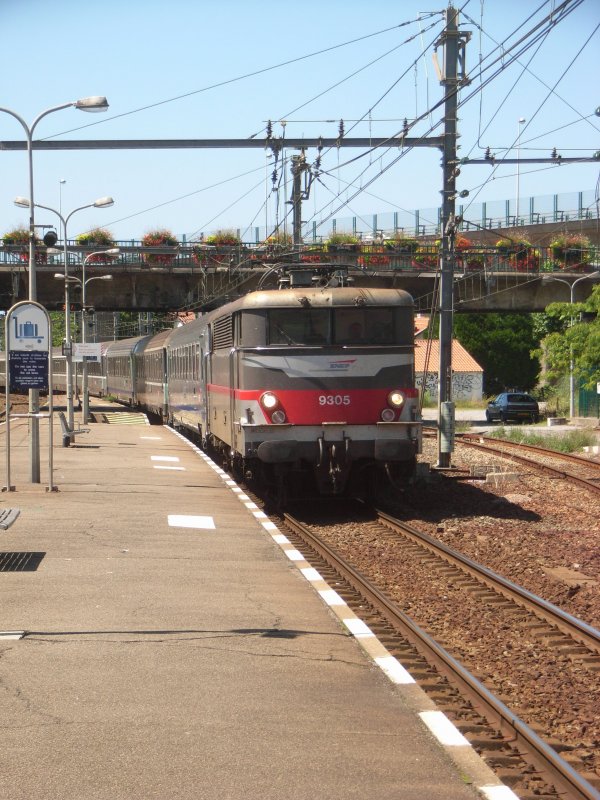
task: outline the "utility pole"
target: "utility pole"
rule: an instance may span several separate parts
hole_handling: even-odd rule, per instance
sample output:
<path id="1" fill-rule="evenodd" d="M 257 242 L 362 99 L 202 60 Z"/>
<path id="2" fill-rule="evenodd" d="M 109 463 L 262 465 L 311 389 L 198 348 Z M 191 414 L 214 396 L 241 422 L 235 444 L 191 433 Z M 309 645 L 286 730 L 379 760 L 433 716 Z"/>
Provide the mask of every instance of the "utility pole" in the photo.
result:
<path id="1" fill-rule="evenodd" d="M 440 319 L 439 342 L 440 350 L 438 384 L 438 468 L 450 467 L 450 457 L 454 444 L 454 407 L 452 403 L 452 346 L 453 324 L 454 241 L 456 229 L 455 211 L 456 179 L 458 173 L 457 146 L 457 122 L 458 86 L 466 81 L 465 70 L 465 46 L 471 33 L 458 31 L 458 10 L 451 6 L 446 9 L 446 28 L 435 46 L 442 45 L 444 54 L 441 82 L 445 89 L 443 152 L 442 227 L 441 271 L 439 313 Z"/>
<path id="2" fill-rule="evenodd" d="M 302 200 L 308 198 L 310 187 L 310 179 L 308 188 L 302 189 L 302 174 L 311 169 L 306 162 L 305 152 L 303 152 L 299 155 L 292 156 L 292 162 L 291 171 L 293 180 L 291 206 L 292 204 L 293 236 L 293 241 L 295 257 L 300 259 L 300 247 L 302 243 Z"/>

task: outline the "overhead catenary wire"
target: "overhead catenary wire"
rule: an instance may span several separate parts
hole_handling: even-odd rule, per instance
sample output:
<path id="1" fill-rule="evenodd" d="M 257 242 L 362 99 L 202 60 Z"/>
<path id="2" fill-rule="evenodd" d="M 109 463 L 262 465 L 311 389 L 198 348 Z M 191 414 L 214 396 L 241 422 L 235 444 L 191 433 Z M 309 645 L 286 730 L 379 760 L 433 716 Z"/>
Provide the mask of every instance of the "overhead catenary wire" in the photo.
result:
<path id="1" fill-rule="evenodd" d="M 504 52 L 502 58 L 506 59 L 511 50 L 518 45 L 524 45 L 518 54 L 511 56 L 508 62 L 502 63 L 500 67 L 469 95 L 468 99 L 463 99 L 458 105 L 462 105 L 478 93 L 482 91 L 484 87 L 499 74 L 506 69 L 534 44 L 534 42 L 527 42 L 527 33 L 513 44 L 509 50 Z M 561 19 L 579 5 L 582 0 L 565 0 L 557 10 L 561 12 L 560 17 Z M 535 40 L 536 42 L 541 34 L 538 30 L 544 22 L 548 22 L 552 28 L 557 24 L 556 18 L 551 14 L 546 16 L 543 21 L 534 26 L 533 31 L 537 31 Z M 344 162 L 332 169 L 338 170 L 365 157 L 371 151 L 367 150 L 355 157 Z M 328 215 L 320 224 L 322 224 L 329 219 L 343 207 L 343 204 Z M 499 59 L 495 58 L 493 62 L 482 70 L 482 74 L 489 69 L 496 65 Z M 440 106 L 445 101 L 441 100 L 434 105 L 434 109 Z M 379 176 L 374 176 L 367 185 L 371 185 Z M 442 121 L 433 125 L 432 130 L 440 125 Z M 421 115 L 419 120 L 422 120 L 429 111 Z M 399 159 L 395 159 L 386 169 L 393 165 Z M 415 125 L 418 120 L 414 120 L 411 124 L 411 127 Z M 428 131 L 424 136 L 429 134 L 432 131 Z M 350 199 L 354 199 L 356 192 Z M 394 135 L 397 136 L 399 132 Z"/>
<path id="2" fill-rule="evenodd" d="M 586 40 L 584 44 L 580 47 L 578 51 L 567 67 L 558 78 L 553 87 L 550 87 L 547 95 L 530 117 L 526 125 L 526 129 L 537 116 L 550 95 L 553 93 L 553 88 L 559 84 L 589 43 L 600 27 L 600 22 Z M 471 199 L 467 205 L 467 209 L 475 201 L 476 197 L 480 194 L 484 187 L 490 181 L 486 181 L 480 188 L 475 196 Z M 498 165 L 494 167 L 494 173 L 502 163 L 502 159 Z"/>
<path id="3" fill-rule="evenodd" d="M 570 5 L 571 8 L 576 8 L 579 4 L 579 2 L 574 2 L 574 0 L 568 0 L 560 5 L 559 9 L 554 12 L 555 16 L 560 9 L 563 16 L 564 16 Z M 369 158 L 374 148 L 369 148 L 369 150 L 357 157 L 357 159 L 353 159 L 349 161 L 343 162 L 345 163 L 340 163 L 338 167 L 334 167 L 334 169 L 342 170 L 340 169 L 353 161 L 366 155 L 369 155 Z M 441 104 L 437 103 L 433 107 L 426 110 L 418 119 L 421 120 L 428 114 L 431 115 L 436 108 Z M 170 202 L 176 202 L 180 199 L 182 199 L 195 193 L 190 193 L 190 195 L 185 195 L 181 198 L 177 198 L 171 201 L 167 201 L 166 203 L 162 203 L 152 208 L 157 208 L 167 204 Z M 504 69 L 511 65 L 515 59 L 511 59 L 506 63 L 502 65 L 502 69 L 497 69 L 496 75 Z M 376 103 L 369 106 L 369 110 L 364 114 L 367 115 L 372 112 L 372 108 L 373 110 L 379 101 L 380 102 L 383 97 L 385 97 L 385 93 Z M 489 80 L 493 79 L 495 75 L 490 78 L 484 83 L 482 82 L 481 90 L 483 90 L 483 87 L 489 83 Z M 502 57 L 509 58 L 507 54 L 511 52 L 511 48 L 507 49 Z M 393 89 L 394 86 L 397 85 L 398 81 L 395 81 L 392 85 L 387 91 L 386 94 Z M 384 169 L 380 169 L 378 175 L 382 174 L 390 168 L 388 166 Z M 391 28 L 386 28 L 385 31 L 393 30 L 401 26 L 394 26 Z M 138 212 L 138 214 L 134 214 L 127 217 L 123 219 L 132 218 L 130 217 L 136 216 L 140 213 L 146 213 L 144 212 Z M 486 69 L 488 70 L 492 68 L 492 65 L 487 64 Z M 481 73 L 482 81 L 485 74 L 482 69 Z M 371 179 L 367 185 L 367 186 L 371 185 L 374 179 Z M 417 121 L 416 119 L 415 121 L 410 124 L 412 128 Z M 464 102 L 472 97 L 473 93 L 472 92 L 469 96 Z M 349 203 L 356 195 L 355 193 L 349 200 Z M 359 40 L 366 37 L 360 37 L 360 39 L 352 40 L 353 41 L 361 41 Z M 362 187 L 361 191 L 363 191 L 367 188 L 366 187 Z M 556 24 L 556 17 L 552 24 Z M 290 63 L 296 59 L 292 59 L 290 62 L 284 62 L 286 63 Z M 518 44 L 520 44 L 524 41 L 521 39 Z M 513 47 L 518 43 L 516 43 L 510 46 Z M 178 98 L 171 98 L 174 99 L 179 99 L 179 98 L 184 96 L 183 95 Z M 537 28 L 533 28 L 534 32 Z M 364 120 L 364 116 L 360 119 Z M 442 123 L 438 123 L 436 127 Z M 372 35 L 378 35 L 376 34 L 369 34 Z M 497 64 L 497 59 L 496 62 L 492 62 Z M 206 191 L 204 190 L 197 190 L 200 191 Z M 333 48 L 327 48 L 328 50 Z M 268 227 L 267 223 L 265 227 Z M 323 51 L 317 51 L 320 52 L 325 52 Z M 550 28 L 548 26 L 548 31 Z M 548 20 L 548 17 L 545 18 Z"/>
<path id="4" fill-rule="evenodd" d="M 251 169 L 237 175 L 226 178 L 222 180 L 171 199 L 162 202 L 153 206 L 141 210 L 107 223 L 107 225 L 113 225 L 124 222 L 152 211 L 180 201 L 229 183 L 238 179 L 263 170 L 262 164 L 260 167 Z"/>
<path id="5" fill-rule="evenodd" d="M 68 134 L 80 130 L 155 108 L 231 84 L 318 56 L 392 31 L 413 23 L 412 22 L 404 22 L 334 45 L 262 68 L 194 90 L 184 93 L 118 114 L 108 117 L 49 136 L 44 137 L 45 140 Z M 432 16 L 441 12 L 429 12 Z"/>
<path id="6" fill-rule="evenodd" d="M 301 122 L 298 120 L 289 120 L 290 116 L 339 86 L 389 55 L 414 40 L 420 34 L 415 34 L 364 65 L 338 81 L 300 105 L 282 115 L 279 115 L 279 119 L 284 119 L 288 122 Z M 366 114 L 356 120 L 345 120 L 358 123 L 364 121 L 365 117 L 371 110 L 375 106 L 372 106 Z M 255 137 L 264 131 L 264 128 L 253 134 L 251 138 Z M 433 23 L 424 30 L 434 27 L 435 23 Z M 396 85 L 398 81 L 395 81 L 391 88 Z M 377 105 L 386 94 L 374 105 Z"/>

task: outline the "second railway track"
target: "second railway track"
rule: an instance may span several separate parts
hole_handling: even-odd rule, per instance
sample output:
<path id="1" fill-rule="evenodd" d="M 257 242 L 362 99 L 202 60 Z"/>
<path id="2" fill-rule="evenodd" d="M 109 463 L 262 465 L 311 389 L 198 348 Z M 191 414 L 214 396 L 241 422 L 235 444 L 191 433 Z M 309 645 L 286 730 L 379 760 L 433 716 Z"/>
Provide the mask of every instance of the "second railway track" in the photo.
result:
<path id="1" fill-rule="evenodd" d="M 462 434 L 457 437 L 457 441 L 464 445 L 476 448 L 493 455 L 513 460 L 532 469 L 541 471 L 554 477 L 561 478 L 577 484 L 596 494 L 600 494 L 600 464 L 583 457 L 568 453 L 564 453 L 532 445 L 527 445 L 501 439 L 474 434 Z M 568 470 L 564 465 L 568 463 Z"/>
<path id="2" fill-rule="evenodd" d="M 390 650 L 396 648 L 399 658 L 410 671 L 422 676 L 424 686 L 454 719 L 456 725 L 483 753 L 488 761 L 522 798 L 550 796 L 548 787 L 554 786 L 562 798 L 599 798 L 597 788 L 600 784 L 597 755 L 589 752 L 589 743 L 563 740 L 532 715 L 532 729 L 507 704 L 506 689 L 513 681 L 506 656 L 497 654 L 507 670 L 496 687 L 488 665 L 465 666 L 446 623 L 442 622 L 440 631 L 432 631 L 431 618 L 414 622 L 413 611 L 417 611 L 415 601 L 408 600 L 409 618 L 388 589 L 396 578 L 385 577 L 387 567 L 382 567 L 389 542 L 397 550 L 402 536 L 401 559 L 404 571 L 414 575 L 418 567 L 437 577 L 432 581 L 439 595 L 441 575 L 448 585 L 448 595 L 459 591 L 479 608 L 486 607 L 482 625 L 494 618 L 500 627 L 508 625 L 525 633 L 524 638 L 551 660 L 554 656 L 560 663 L 563 680 L 570 667 L 574 673 L 572 692 L 584 694 L 600 673 L 600 641 L 598 631 L 502 579 L 497 582 L 493 573 L 475 564 L 384 514 L 368 523 L 368 537 L 380 551 L 379 559 L 366 568 L 364 562 L 355 566 L 351 556 L 339 554 L 337 543 L 327 544 L 315 531 L 320 527 L 316 521 L 308 527 L 286 514 L 285 523 L 292 536 L 302 540 L 320 563 L 317 568 L 329 570 L 337 592 L 345 595 L 341 583 L 347 585 L 347 600 L 378 632 Z M 407 654 L 407 645 L 393 639 L 399 632 L 418 653 Z M 446 680 L 432 681 L 432 668 Z M 531 771 L 540 770 L 544 777 L 543 783 Z M 468 602 L 463 599 L 457 605 L 466 609 Z M 466 641 L 466 652 L 472 650 L 472 643 Z"/>

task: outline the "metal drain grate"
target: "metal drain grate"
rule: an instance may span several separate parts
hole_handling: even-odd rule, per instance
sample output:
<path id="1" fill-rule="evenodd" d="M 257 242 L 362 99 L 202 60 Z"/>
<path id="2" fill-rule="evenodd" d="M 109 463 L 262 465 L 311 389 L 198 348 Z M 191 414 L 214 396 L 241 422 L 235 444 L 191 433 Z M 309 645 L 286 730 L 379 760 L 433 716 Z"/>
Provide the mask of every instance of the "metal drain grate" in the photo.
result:
<path id="1" fill-rule="evenodd" d="M 45 552 L 26 552 L 0 552 L 0 572 L 9 572 L 36 571 L 40 564 L 46 554 Z"/>

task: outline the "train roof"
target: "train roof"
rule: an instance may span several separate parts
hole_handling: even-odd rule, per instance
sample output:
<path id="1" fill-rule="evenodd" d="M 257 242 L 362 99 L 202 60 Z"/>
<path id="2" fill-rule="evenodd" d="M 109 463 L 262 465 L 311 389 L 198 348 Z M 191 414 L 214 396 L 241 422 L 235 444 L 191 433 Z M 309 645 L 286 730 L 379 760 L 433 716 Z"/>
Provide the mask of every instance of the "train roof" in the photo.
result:
<path id="1" fill-rule="evenodd" d="M 136 353 L 148 352 L 165 347 L 168 339 L 173 335 L 175 329 L 166 329 L 150 337 L 146 337 L 136 349 Z"/>
<path id="2" fill-rule="evenodd" d="M 142 336 L 132 337 L 125 339 L 113 341 L 106 344 L 106 353 L 107 357 L 116 357 L 134 352 L 142 342 L 146 341 L 151 338 L 150 334 Z"/>
<path id="3" fill-rule="evenodd" d="M 407 292 L 401 289 L 356 287 L 302 287 L 304 288 L 257 291 L 249 293 L 239 299 L 212 312 L 210 316 L 219 316 L 239 310 L 254 308 L 285 307 L 296 308 L 307 303 L 314 307 L 353 306 L 357 305 L 366 306 L 401 306 L 412 307 L 414 303 L 412 296 Z"/>

